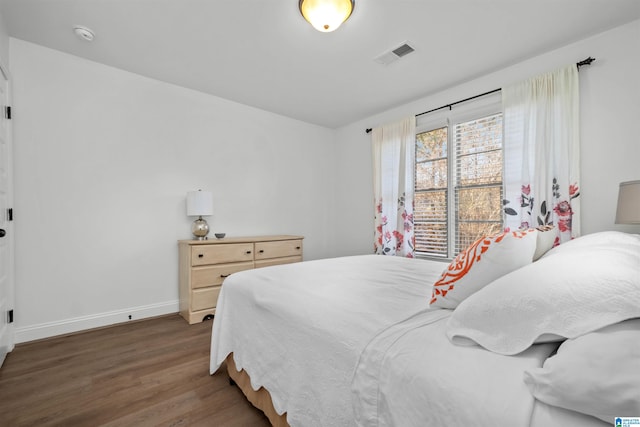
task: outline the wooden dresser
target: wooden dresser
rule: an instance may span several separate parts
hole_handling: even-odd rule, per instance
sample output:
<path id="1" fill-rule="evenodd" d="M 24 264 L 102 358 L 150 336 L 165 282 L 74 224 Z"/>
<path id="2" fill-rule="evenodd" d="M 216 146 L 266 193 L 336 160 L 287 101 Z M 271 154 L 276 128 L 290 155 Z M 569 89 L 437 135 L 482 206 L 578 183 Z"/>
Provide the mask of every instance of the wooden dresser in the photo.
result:
<path id="1" fill-rule="evenodd" d="M 303 236 L 279 235 L 275 236 L 243 237 L 203 240 L 179 240 L 179 279 L 180 315 L 186 319 L 190 324 L 201 322 L 212 317 L 215 313 L 217 300 L 224 278 L 235 272 L 261 267 L 298 262 L 302 261 L 303 250 L 302 245 Z"/>

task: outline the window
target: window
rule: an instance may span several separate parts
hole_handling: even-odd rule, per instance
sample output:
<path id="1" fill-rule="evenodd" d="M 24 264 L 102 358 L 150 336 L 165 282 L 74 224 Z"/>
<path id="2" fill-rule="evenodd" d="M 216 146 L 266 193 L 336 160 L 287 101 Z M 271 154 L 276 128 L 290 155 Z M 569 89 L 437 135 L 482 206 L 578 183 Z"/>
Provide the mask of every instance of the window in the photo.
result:
<path id="1" fill-rule="evenodd" d="M 443 127 L 416 134 L 416 167 L 414 205 L 414 231 L 416 242 L 416 252 L 430 255 L 448 257 L 448 218 L 447 214 L 448 196 L 448 172 L 448 153 L 447 149 L 448 135 L 448 127 Z"/>
<path id="2" fill-rule="evenodd" d="M 503 168 L 502 153 L 502 113 L 486 113 L 494 108 L 484 108 L 482 112 L 443 118 L 418 125 L 416 138 L 414 219 L 417 255 L 446 258 L 452 258 L 482 235 L 497 233 L 503 229 L 502 214 L 502 172 Z"/>

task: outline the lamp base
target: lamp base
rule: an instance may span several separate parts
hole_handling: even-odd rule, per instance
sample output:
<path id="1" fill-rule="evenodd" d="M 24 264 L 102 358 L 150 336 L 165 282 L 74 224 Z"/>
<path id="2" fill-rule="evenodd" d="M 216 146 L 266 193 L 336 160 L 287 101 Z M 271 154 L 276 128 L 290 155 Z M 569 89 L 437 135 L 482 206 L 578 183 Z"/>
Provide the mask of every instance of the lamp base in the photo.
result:
<path id="1" fill-rule="evenodd" d="M 207 236 L 209 232 L 209 227 L 207 222 L 200 215 L 199 218 L 194 221 L 192 225 L 192 232 L 196 240 L 203 240 L 207 239 L 206 235 Z"/>

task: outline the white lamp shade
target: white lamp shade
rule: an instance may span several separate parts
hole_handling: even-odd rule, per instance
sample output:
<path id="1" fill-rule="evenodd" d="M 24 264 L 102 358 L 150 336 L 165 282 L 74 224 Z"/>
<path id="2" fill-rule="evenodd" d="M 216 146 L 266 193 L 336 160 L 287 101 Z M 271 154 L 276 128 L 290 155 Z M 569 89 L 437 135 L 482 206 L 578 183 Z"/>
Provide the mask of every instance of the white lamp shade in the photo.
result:
<path id="1" fill-rule="evenodd" d="M 302 15 L 313 27 L 322 32 L 330 32 L 336 30 L 342 23 L 348 19 L 352 12 L 354 7 L 354 0 L 299 0 L 299 8 Z"/>
<path id="2" fill-rule="evenodd" d="M 620 183 L 617 208 L 616 217 L 616 224 L 640 224 L 640 180 Z"/>
<path id="3" fill-rule="evenodd" d="M 200 190 L 196 191 L 191 191 L 187 193 L 187 216 L 209 216 L 213 214 L 213 208 L 212 193 L 208 191 L 203 191 Z"/>

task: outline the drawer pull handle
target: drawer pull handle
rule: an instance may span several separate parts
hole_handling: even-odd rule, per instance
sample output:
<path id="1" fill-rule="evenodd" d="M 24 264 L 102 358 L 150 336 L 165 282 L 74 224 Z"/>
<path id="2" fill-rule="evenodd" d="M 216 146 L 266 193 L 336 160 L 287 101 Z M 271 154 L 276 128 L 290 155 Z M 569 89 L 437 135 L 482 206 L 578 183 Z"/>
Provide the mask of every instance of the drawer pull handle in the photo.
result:
<path id="1" fill-rule="evenodd" d="M 203 258 L 204 255 L 202 254 L 198 254 L 198 258 Z"/>
<path id="2" fill-rule="evenodd" d="M 246 251 L 246 254 L 250 254 L 253 252 L 249 250 L 250 251 Z"/>
<path id="3" fill-rule="evenodd" d="M 264 253 L 264 250 L 259 250 L 259 253 Z"/>
<path id="4" fill-rule="evenodd" d="M 221 274 L 220 277 L 223 278 L 229 277 L 230 274 Z"/>
<path id="5" fill-rule="evenodd" d="M 300 246 L 295 246 L 297 247 L 294 249 L 299 250 L 302 248 Z"/>

